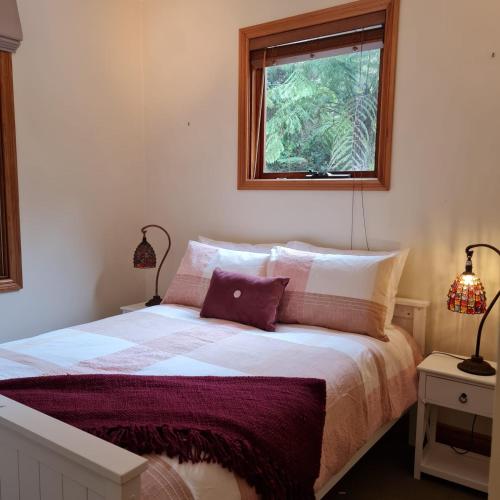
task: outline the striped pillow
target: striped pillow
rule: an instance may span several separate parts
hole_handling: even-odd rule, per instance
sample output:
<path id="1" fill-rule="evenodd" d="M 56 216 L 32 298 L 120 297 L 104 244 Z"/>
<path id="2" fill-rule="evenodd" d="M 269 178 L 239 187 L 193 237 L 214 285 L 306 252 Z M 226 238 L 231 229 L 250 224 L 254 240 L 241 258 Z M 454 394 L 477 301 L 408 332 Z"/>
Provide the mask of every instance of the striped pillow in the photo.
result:
<path id="1" fill-rule="evenodd" d="M 163 300 L 166 305 L 171 303 L 202 308 L 214 269 L 218 267 L 226 271 L 241 273 L 256 276 L 265 277 L 267 264 L 269 260 L 269 255 L 218 248 L 190 240 L 188 247 L 178 270 L 169 287 Z"/>
<path id="2" fill-rule="evenodd" d="M 291 241 L 284 246 L 298 250 L 316 253 L 342 255 L 378 255 L 392 256 L 396 257 L 396 264 L 393 269 L 390 286 L 391 292 L 391 299 L 388 304 L 388 311 L 386 319 L 386 327 L 391 324 L 394 312 L 397 293 L 399 284 L 404 268 L 409 252 L 409 248 L 398 250 L 382 251 L 360 250 L 354 250 L 320 247 L 299 241 Z"/>
<path id="3" fill-rule="evenodd" d="M 282 247 L 277 247 L 272 250 L 268 267 L 268 276 L 288 276 L 290 280 L 282 301 L 278 315 L 278 321 L 285 323 L 298 323 L 319 326 L 342 331 L 364 334 L 382 340 L 388 340 L 384 331 L 388 306 L 391 299 L 390 285 L 393 268 L 397 264 L 395 256 L 376 256 L 336 255 L 305 252 Z"/>

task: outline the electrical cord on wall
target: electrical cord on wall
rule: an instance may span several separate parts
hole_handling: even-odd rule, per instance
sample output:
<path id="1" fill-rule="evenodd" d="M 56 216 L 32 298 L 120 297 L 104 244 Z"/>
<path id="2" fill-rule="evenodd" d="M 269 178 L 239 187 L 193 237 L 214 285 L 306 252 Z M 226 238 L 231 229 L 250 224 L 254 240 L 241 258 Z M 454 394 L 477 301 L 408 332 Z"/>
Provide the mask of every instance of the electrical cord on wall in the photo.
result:
<path id="1" fill-rule="evenodd" d="M 370 250 L 367 234 L 366 218 L 365 214 L 364 195 L 363 185 L 361 179 L 360 184 L 361 197 L 362 215 L 363 225 L 366 250 Z M 353 247 L 354 222 L 355 191 L 353 185 L 351 201 L 351 220 L 350 243 L 350 248 L 352 251 Z"/>
<path id="2" fill-rule="evenodd" d="M 353 248 L 353 242 L 354 222 L 354 183 L 353 186 L 351 200 L 351 219 L 350 238 L 350 250 L 354 249 Z"/>
<path id="3" fill-rule="evenodd" d="M 355 184 L 354 180 L 356 179 L 355 170 L 352 166 L 354 173 L 353 178 L 351 200 L 351 224 L 350 245 L 350 249 L 353 250 L 354 217 L 355 197 Z M 362 35 L 361 44 L 359 55 L 359 69 L 358 80 L 357 85 L 360 86 L 362 74 L 362 67 L 364 47 L 364 27 L 360 35 Z M 355 138 L 355 125 L 353 125 L 353 128 L 351 140 L 351 149 L 350 162 L 353 163 L 353 157 Z M 359 95 L 355 96 L 354 120 L 354 124 L 357 123 L 358 110 L 359 102 Z M 358 47 L 353 47 L 353 50 L 358 50 Z M 358 94 L 358 91 L 355 92 Z"/>
<path id="4" fill-rule="evenodd" d="M 367 250 L 370 250 L 367 234 L 366 219 L 364 199 L 363 180 L 362 175 L 359 182 L 361 194 L 361 202 L 363 226 L 364 231 L 365 245 Z M 350 244 L 350 249 L 353 250 L 354 217 L 355 197 L 355 187 L 356 171 L 354 171 L 353 180 L 351 199 L 351 221 Z M 358 86 L 361 86 L 362 78 L 364 47 L 364 41 L 365 31 L 363 27 L 362 34 L 361 45 L 359 55 L 360 62 L 358 80 Z M 356 95 L 356 103 L 354 113 L 354 123 L 357 123 L 359 101 L 363 94 Z M 366 66 L 365 86 L 368 81 L 371 59 L 371 54 L 369 54 L 369 60 Z M 353 127 L 353 133 L 351 143 L 351 164 L 353 161 L 353 157 L 355 137 L 355 131 Z"/>
<path id="5" fill-rule="evenodd" d="M 363 179 L 361 178 L 360 184 L 361 196 L 362 214 L 364 231 L 366 250 L 370 250 L 367 233 L 366 220 L 365 209 L 364 198 Z M 367 84 L 369 75 L 369 70 L 371 66 L 371 53 L 369 53 L 365 79 L 365 85 Z"/>
<path id="6" fill-rule="evenodd" d="M 370 250 L 370 246 L 369 246 L 367 234 L 366 219 L 365 213 L 364 198 L 363 182 L 361 179 L 361 194 L 362 212 L 364 231 L 366 249 L 369 251 Z"/>

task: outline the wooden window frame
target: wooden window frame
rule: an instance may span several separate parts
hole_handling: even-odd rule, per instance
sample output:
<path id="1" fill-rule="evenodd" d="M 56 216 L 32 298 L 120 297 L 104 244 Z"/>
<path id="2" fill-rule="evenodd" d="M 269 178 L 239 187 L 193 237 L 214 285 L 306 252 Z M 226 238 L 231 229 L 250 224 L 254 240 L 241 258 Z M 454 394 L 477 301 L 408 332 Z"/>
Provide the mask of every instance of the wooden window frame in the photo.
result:
<path id="1" fill-rule="evenodd" d="M 16 139 L 15 132 L 13 81 L 11 54 L 0 50 L 0 201 L 1 205 L 0 216 L 0 229 L 1 233 L 0 244 L 0 258 L 4 258 L 0 266 L 0 292 L 16 291 L 22 288 L 22 276 L 19 207 L 17 169 Z"/>
<path id="2" fill-rule="evenodd" d="M 360 0 L 354 2 L 241 29 L 239 33 L 239 86 L 238 127 L 238 165 L 237 188 L 243 190 L 351 190 L 357 187 L 367 190 L 390 190 L 390 178 L 395 81 L 399 9 L 399 0 Z M 380 12 L 385 15 L 384 32 L 384 47 L 382 51 L 380 81 L 379 107 L 377 133 L 376 177 L 370 172 L 356 172 L 349 178 L 321 179 L 304 179 L 303 174 L 285 174 L 287 179 L 279 178 L 280 174 L 258 172 L 257 178 L 252 178 L 252 167 L 256 151 L 260 158 L 256 165 L 263 165 L 263 147 L 256 148 L 257 137 L 262 133 L 257 134 L 258 108 L 257 102 L 252 102 L 252 94 L 259 94 L 263 79 L 258 77 L 258 69 L 252 67 L 251 52 L 273 44 L 274 37 L 287 37 L 290 41 L 299 40 L 301 30 L 317 30 L 319 37 L 328 26 L 337 26 L 338 31 L 349 31 L 355 17 L 373 15 L 375 20 Z M 260 130 L 264 130 L 264 113 L 261 113 Z"/>

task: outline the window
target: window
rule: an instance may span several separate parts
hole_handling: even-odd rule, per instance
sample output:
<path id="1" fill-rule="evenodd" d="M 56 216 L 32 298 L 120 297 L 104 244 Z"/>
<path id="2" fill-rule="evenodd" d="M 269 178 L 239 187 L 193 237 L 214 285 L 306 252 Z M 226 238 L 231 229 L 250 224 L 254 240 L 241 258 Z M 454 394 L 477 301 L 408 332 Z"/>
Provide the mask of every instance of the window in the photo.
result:
<path id="1" fill-rule="evenodd" d="M 239 130 L 238 189 L 353 189 L 357 184 L 364 189 L 389 189 L 398 9 L 398 0 L 362 0 L 352 3 L 247 28 L 240 30 Z"/>
<path id="2" fill-rule="evenodd" d="M 0 292 L 19 290 L 22 286 L 21 256 L 17 176 L 14 107 L 11 54 L 0 50 Z"/>

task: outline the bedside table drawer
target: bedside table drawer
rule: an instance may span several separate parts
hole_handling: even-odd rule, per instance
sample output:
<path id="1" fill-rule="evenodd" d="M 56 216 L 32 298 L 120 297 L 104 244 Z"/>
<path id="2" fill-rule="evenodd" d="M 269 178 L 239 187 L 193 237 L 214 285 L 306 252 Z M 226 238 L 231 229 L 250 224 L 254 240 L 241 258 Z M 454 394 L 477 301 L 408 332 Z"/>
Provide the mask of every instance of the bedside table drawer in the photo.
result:
<path id="1" fill-rule="evenodd" d="M 488 417 L 492 417 L 493 411 L 494 391 L 491 389 L 457 381 L 450 380 L 432 376 L 426 376 L 426 400 L 430 403 Z"/>

